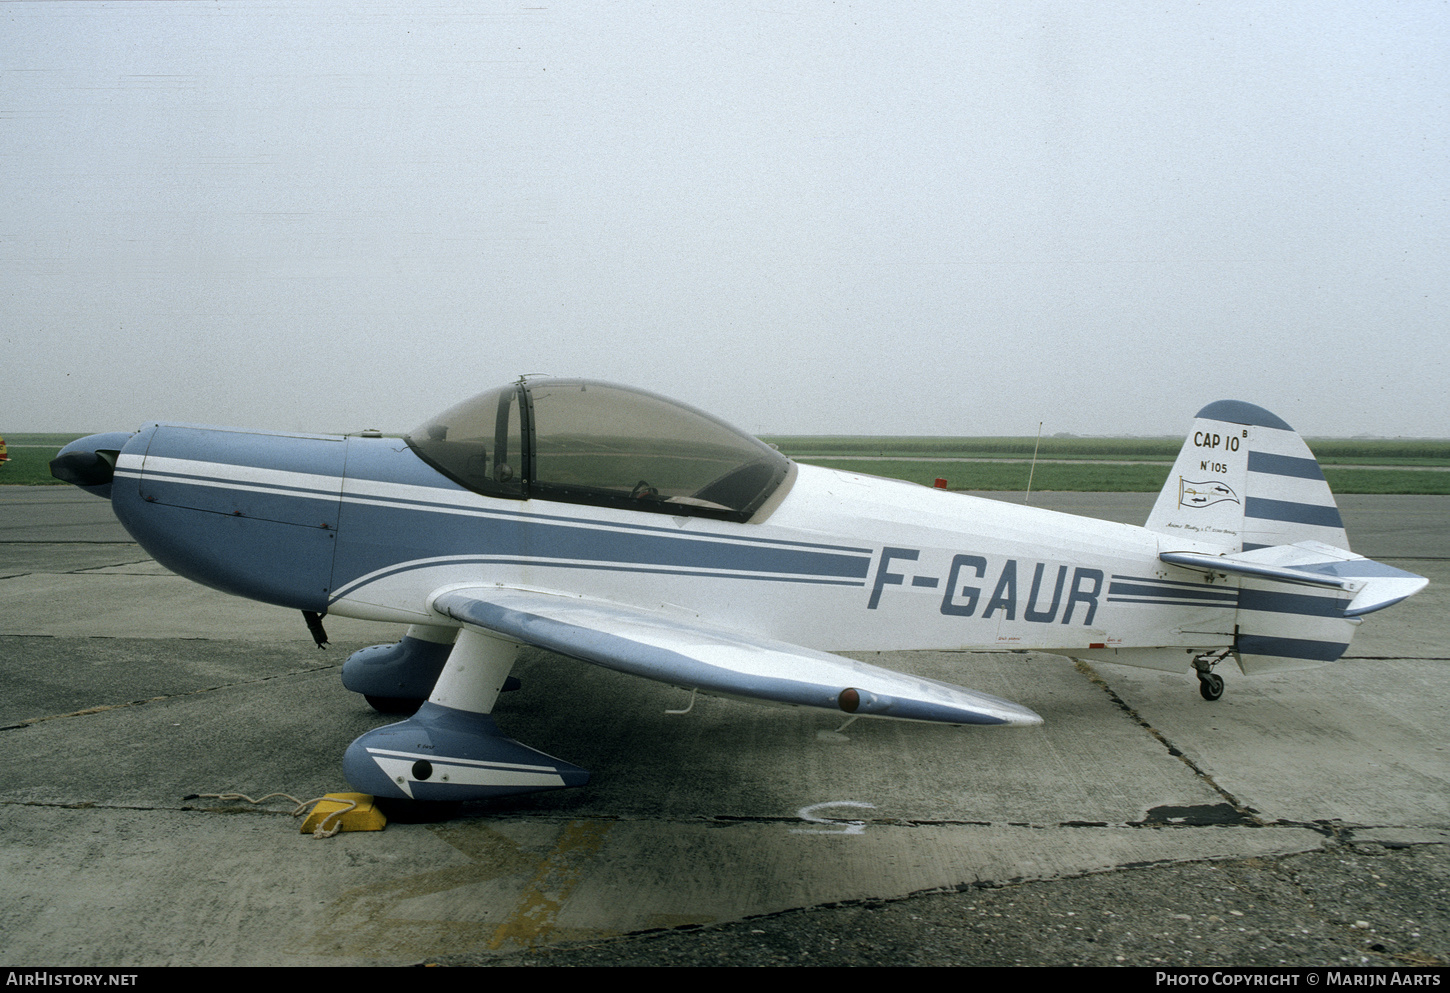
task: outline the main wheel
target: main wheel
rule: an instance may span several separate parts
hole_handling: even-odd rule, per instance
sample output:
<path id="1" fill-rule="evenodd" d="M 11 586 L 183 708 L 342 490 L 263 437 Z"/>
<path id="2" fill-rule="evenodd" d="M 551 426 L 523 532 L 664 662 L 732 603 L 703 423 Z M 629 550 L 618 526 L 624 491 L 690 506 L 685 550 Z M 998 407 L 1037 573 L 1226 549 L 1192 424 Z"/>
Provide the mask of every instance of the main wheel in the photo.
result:
<path id="1" fill-rule="evenodd" d="M 415 713 L 424 701 L 420 699 L 387 697 L 370 695 L 365 695 L 365 700 L 377 712 L 388 715 L 410 715 Z"/>
<path id="2" fill-rule="evenodd" d="M 1224 688 L 1224 680 L 1214 672 L 1199 676 L 1200 694 L 1205 700 L 1216 701 L 1222 696 Z"/>
<path id="3" fill-rule="evenodd" d="M 462 803 L 449 801 L 415 801 L 396 798 L 374 797 L 374 804 L 390 822 L 402 824 L 419 824 L 436 823 L 457 817 L 462 809 Z"/>

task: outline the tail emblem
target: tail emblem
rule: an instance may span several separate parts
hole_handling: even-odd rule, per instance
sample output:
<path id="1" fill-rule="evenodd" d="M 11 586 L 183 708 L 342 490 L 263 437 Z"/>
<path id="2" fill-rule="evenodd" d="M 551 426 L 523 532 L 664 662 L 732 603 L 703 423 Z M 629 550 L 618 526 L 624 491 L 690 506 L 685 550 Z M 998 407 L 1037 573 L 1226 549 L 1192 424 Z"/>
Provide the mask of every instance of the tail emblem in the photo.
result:
<path id="1" fill-rule="evenodd" d="M 1222 502 L 1241 503 L 1233 489 L 1222 483 L 1215 481 L 1199 482 L 1189 481 L 1180 476 L 1178 507 L 1201 508 Z"/>

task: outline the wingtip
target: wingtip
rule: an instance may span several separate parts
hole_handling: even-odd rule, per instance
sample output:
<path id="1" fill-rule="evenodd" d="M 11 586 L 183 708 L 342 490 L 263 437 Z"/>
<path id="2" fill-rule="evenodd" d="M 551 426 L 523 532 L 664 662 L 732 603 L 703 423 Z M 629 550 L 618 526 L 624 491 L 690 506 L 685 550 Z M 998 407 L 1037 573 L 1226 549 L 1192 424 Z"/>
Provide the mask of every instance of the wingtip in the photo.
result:
<path id="1" fill-rule="evenodd" d="M 1039 726 L 1045 723 L 1043 718 L 1035 712 L 1027 708 L 1019 706 L 1012 719 L 1007 721 L 1008 726 L 1025 727 Z"/>

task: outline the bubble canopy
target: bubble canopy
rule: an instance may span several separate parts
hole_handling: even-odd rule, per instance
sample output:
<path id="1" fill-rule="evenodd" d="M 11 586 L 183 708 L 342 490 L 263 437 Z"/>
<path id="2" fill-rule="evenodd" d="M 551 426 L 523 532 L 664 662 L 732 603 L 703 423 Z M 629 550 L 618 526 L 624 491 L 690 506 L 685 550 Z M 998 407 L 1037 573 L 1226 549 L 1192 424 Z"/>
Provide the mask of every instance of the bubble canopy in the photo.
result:
<path id="1" fill-rule="evenodd" d="M 766 500 L 788 473 L 789 460 L 771 447 L 702 411 L 645 391 L 595 381 L 550 379 L 519 382 L 475 396 L 444 411 L 405 436 L 409 447 L 431 466 L 465 487 L 486 496 L 588 504 L 640 511 L 746 521 Z"/>

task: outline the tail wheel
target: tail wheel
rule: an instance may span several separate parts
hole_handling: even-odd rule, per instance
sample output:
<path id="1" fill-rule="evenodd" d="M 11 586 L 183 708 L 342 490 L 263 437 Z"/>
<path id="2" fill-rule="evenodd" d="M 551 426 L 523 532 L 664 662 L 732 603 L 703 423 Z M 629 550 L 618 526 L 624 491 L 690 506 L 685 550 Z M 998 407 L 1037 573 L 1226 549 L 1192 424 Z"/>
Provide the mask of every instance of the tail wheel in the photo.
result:
<path id="1" fill-rule="evenodd" d="M 1207 701 L 1216 701 L 1222 696 L 1224 688 L 1224 680 L 1212 671 L 1218 664 L 1230 655 L 1231 649 L 1223 649 L 1217 651 L 1207 652 L 1194 659 L 1193 666 L 1199 680 L 1200 695 Z"/>
<path id="2" fill-rule="evenodd" d="M 1222 696 L 1224 688 L 1223 678 L 1214 673 L 1208 673 L 1199 677 L 1199 688 L 1201 696 L 1207 701 L 1216 701 Z"/>

